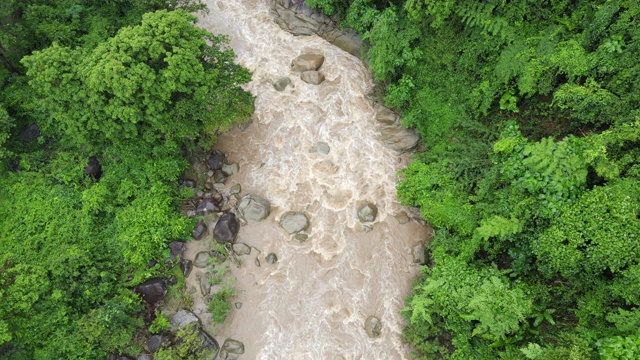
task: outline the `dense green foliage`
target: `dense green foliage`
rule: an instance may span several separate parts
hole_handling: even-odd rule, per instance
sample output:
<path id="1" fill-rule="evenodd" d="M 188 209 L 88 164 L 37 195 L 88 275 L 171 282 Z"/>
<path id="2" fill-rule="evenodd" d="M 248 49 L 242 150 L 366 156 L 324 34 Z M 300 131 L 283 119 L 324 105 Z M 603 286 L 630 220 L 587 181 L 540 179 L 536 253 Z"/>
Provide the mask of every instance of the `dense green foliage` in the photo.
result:
<path id="1" fill-rule="evenodd" d="M 366 42 L 366 61 L 385 92 L 384 103 L 402 112 L 404 124 L 417 129 L 425 146 L 405 172 L 397 190 L 404 204 L 419 205 L 423 215 L 435 228 L 434 239 L 429 245 L 432 260 L 417 283 L 404 312 L 410 322 L 404 334 L 425 359 L 624 359 L 639 358 L 640 282 L 640 62 L 639 2 L 626 0 L 566 1 L 445 0 L 441 1 L 309 0 L 310 5 L 341 15 L 343 25 L 355 28 Z"/>
<path id="2" fill-rule="evenodd" d="M 102 359 L 114 352 L 126 353 L 133 335 L 143 323 L 139 313 L 144 307 L 132 287 L 152 276 L 163 275 L 168 242 L 187 237 L 194 223 L 177 212 L 180 198 L 176 182 L 188 164 L 179 149 L 211 141 L 217 132 L 250 115 L 254 99 L 239 87 L 250 79 L 249 71 L 233 63 L 234 56 L 223 37 L 215 36 L 195 26 L 196 17 L 176 7 L 198 10 L 203 8 L 198 1 L 39 1 L 4 1 L 0 7 L 0 77 L 3 81 L 0 103 L 0 305 L 0 357 L 10 359 Z M 28 124 L 38 123 L 41 133 L 37 140 L 26 141 L 19 135 Z M 102 176 L 83 174 L 91 156 L 100 161 Z M 166 323 L 156 322 L 154 329 L 166 329 Z M 160 261 L 154 266 L 148 265 L 152 259 Z"/>

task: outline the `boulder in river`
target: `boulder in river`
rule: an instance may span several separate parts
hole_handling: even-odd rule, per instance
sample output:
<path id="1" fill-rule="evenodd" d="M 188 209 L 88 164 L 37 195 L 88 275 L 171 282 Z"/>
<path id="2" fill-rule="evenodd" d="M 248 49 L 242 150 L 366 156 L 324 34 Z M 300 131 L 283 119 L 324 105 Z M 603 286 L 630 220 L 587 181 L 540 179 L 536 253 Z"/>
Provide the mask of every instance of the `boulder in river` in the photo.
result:
<path id="1" fill-rule="evenodd" d="M 266 262 L 269 264 L 274 264 L 278 261 L 277 256 L 275 253 L 269 253 L 266 257 Z"/>
<path id="2" fill-rule="evenodd" d="M 311 153 L 319 153 L 325 155 L 326 155 L 330 152 L 330 148 L 328 144 L 324 142 L 318 142 L 308 151 Z"/>
<path id="3" fill-rule="evenodd" d="M 236 360 L 240 358 L 240 355 L 244 353 L 244 344 L 237 340 L 228 338 L 224 343 L 220 352 L 220 360 Z"/>
<path id="4" fill-rule="evenodd" d="M 291 65 L 292 71 L 299 72 L 312 71 L 316 71 L 323 65 L 324 59 L 324 55 L 320 54 L 310 53 L 306 53 L 299 56 L 292 61 Z"/>
<path id="5" fill-rule="evenodd" d="M 366 319 L 364 328 L 369 337 L 374 338 L 378 338 L 381 334 L 382 328 L 382 324 L 380 320 L 376 317 L 375 316 L 371 316 Z"/>
<path id="6" fill-rule="evenodd" d="M 256 223 L 261 221 L 268 217 L 271 209 L 270 204 L 267 200 L 257 196 L 249 194 L 243 197 L 238 206 L 238 215 L 249 223 Z"/>
<path id="7" fill-rule="evenodd" d="M 222 166 L 221 171 L 227 176 L 231 176 L 237 174 L 239 171 L 239 167 L 238 163 L 233 163 L 229 164 L 226 164 Z"/>
<path id="8" fill-rule="evenodd" d="M 304 230 L 309 226 L 309 222 L 307 216 L 303 213 L 289 211 L 291 212 L 287 212 L 281 216 L 279 224 L 286 232 L 290 234 L 297 233 Z"/>
<path id="9" fill-rule="evenodd" d="M 374 221 L 377 215 L 378 210 L 376 206 L 375 205 L 370 203 L 366 203 L 358 209 L 357 215 L 359 220 L 364 223 L 366 222 L 370 222 Z"/>
<path id="10" fill-rule="evenodd" d="M 212 170 L 220 170 L 225 163 L 226 162 L 226 158 L 225 154 L 219 151 L 214 151 L 209 157 L 207 160 L 207 166 Z"/>
<path id="11" fill-rule="evenodd" d="M 301 80 L 308 84 L 317 85 L 321 84 L 325 79 L 325 75 L 320 72 L 316 71 L 306 71 L 301 74 Z"/>
<path id="12" fill-rule="evenodd" d="M 404 128 L 400 125 L 387 125 L 389 126 L 384 126 L 380 129 L 381 139 L 387 147 L 402 153 L 414 148 L 418 144 L 419 138 L 418 134 L 412 130 Z"/>
<path id="13" fill-rule="evenodd" d="M 139 293 L 147 303 L 154 303 L 159 301 L 163 299 L 166 294 L 167 290 L 167 286 L 163 279 L 157 278 L 152 278 L 135 287 L 135 291 Z"/>
<path id="14" fill-rule="evenodd" d="M 287 86 L 291 83 L 291 79 L 287 77 L 278 77 L 273 83 L 273 85 L 276 90 L 281 92 L 284 91 Z"/>
<path id="15" fill-rule="evenodd" d="M 233 243 L 235 240 L 239 230 L 240 225 L 234 213 L 228 212 L 222 215 L 216 224 L 213 233 L 214 238 L 217 242 L 222 243 Z"/>

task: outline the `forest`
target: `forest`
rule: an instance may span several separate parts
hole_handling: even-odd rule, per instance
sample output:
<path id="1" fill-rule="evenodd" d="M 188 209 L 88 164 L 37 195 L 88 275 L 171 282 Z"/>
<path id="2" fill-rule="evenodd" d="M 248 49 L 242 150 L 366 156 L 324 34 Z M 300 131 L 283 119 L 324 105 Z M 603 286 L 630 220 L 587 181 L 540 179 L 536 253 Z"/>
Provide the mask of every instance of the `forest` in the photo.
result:
<path id="1" fill-rule="evenodd" d="M 104 359 L 111 354 L 124 354 L 135 332 L 143 325 L 145 307 L 133 287 L 166 271 L 169 241 L 189 238 L 195 222 L 179 213 L 178 204 L 187 194 L 178 191 L 178 178 L 188 165 L 181 152 L 212 143 L 215 134 L 252 115 L 254 98 L 239 86 L 250 80 L 250 72 L 233 62 L 235 56 L 224 37 L 213 35 L 195 25 L 196 17 L 191 12 L 205 10 L 200 1 L 112 0 L 99 2 L 87 0 L 8 0 L 0 4 L 0 132 L 0 355 L 4 359 Z"/>
<path id="2" fill-rule="evenodd" d="M 365 44 L 364 57 L 377 83 L 376 91 L 423 139 L 411 165 L 399 175 L 398 194 L 404 205 L 417 206 L 435 233 L 428 247 L 429 259 L 403 310 L 407 323 L 403 336 L 421 359 L 640 359 L 640 25 L 640 3 L 632 0 L 439 0 L 305 0 L 359 33 Z M 181 154 L 198 145 L 209 146 L 217 134 L 252 115 L 254 97 L 240 88 L 252 75 L 236 63 L 225 38 L 196 27 L 193 12 L 206 10 L 198 0 L 3 0 L 0 9 L 0 355 L 8 359 L 100 359 L 126 350 L 143 321 L 144 306 L 132 287 L 163 271 L 170 241 L 188 237 L 194 222 L 178 213 L 179 200 L 189 195 L 178 191 L 177 179 L 189 164 Z M 100 170 L 86 174 L 89 164 Z"/>
<path id="3" fill-rule="evenodd" d="M 387 105 L 401 112 L 404 125 L 417 129 L 424 144 L 402 175 L 397 191 L 404 204 L 418 206 L 424 218 L 434 227 L 434 239 L 429 245 L 430 258 L 403 311 L 408 323 L 404 335 L 423 359 L 640 359 L 640 89 L 640 2 L 621 0 L 481 1 L 465 0 L 424 1 L 420 0 L 307 0 L 309 4 L 339 17 L 341 26 L 354 28 L 366 43 L 365 57 Z"/>

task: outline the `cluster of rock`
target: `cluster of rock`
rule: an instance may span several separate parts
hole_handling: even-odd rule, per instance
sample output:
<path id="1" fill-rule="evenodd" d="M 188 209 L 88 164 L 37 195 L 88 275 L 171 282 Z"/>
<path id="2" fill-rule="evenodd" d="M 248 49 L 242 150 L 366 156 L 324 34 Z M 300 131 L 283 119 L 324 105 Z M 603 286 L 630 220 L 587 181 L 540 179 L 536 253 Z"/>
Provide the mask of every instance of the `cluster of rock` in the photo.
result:
<path id="1" fill-rule="evenodd" d="M 352 29 L 341 29 L 337 21 L 337 16 L 329 17 L 322 14 L 319 10 L 310 8 L 303 0 L 271 0 L 271 14 L 276 22 L 282 29 L 295 35 L 317 35 L 345 51 L 353 55 L 360 57 L 363 43 L 357 34 Z"/>
<path id="2" fill-rule="evenodd" d="M 300 78 L 303 82 L 314 85 L 320 85 L 325 79 L 325 75 L 319 71 L 324 62 L 324 55 L 318 51 L 311 50 L 308 52 L 304 53 L 291 61 L 291 69 L 293 72 L 300 73 Z M 281 92 L 284 91 L 291 82 L 290 78 L 286 76 L 282 76 L 275 79 L 272 84 L 276 90 Z"/>

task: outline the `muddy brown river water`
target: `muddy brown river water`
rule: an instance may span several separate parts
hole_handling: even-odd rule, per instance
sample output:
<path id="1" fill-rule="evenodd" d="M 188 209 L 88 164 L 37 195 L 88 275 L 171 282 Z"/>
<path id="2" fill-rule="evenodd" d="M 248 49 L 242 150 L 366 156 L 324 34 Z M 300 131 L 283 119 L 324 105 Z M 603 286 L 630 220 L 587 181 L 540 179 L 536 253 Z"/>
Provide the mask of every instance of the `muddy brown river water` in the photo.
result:
<path id="1" fill-rule="evenodd" d="M 244 257 L 240 267 L 232 266 L 230 275 L 236 278 L 239 293 L 235 301 L 243 303 L 240 309 L 233 309 L 226 322 L 211 331 L 221 344 L 228 337 L 242 341 L 246 347 L 242 359 L 410 359 L 410 350 L 402 341 L 401 333 L 404 322 L 400 312 L 410 291 L 412 280 L 419 274 L 419 266 L 412 261 L 411 248 L 427 239 L 431 230 L 416 221 L 400 224 L 393 215 L 409 210 L 400 205 L 396 197 L 397 172 L 407 165 L 408 158 L 385 147 L 379 138 L 374 107 L 367 97 L 373 86 L 371 75 L 360 60 L 316 36 L 295 37 L 281 30 L 271 19 L 268 2 L 251 0 L 208 0 L 209 14 L 200 16 L 199 25 L 214 33 L 229 35 L 238 62 L 253 71 L 253 79 L 245 88 L 256 96 L 254 122 L 245 132 L 235 129 L 221 136 L 214 148 L 226 152 L 230 161 L 240 163 L 240 172 L 229 179 L 227 186 L 239 183 L 243 186 L 241 195 L 254 194 L 269 200 L 272 207 L 271 215 L 261 223 L 241 227 L 237 240 L 260 249 Z M 327 79 L 319 85 L 306 84 L 290 68 L 291 61 L 306 50 L 322 51 L 326 59 L 321 69 Z M 279 216 L 288 211 L 302 211 L 310 218 L 309 239 L 303 242 L 296 242 L 278 226 Z M 379 212 L 368 233 L 356 217 L 357 208 L 364 200 L 376 204 Z M 371 339 L 364 330 L 365 320 L 372 314 L 383 322 L 381 337 Z M 280 76 L 288 76 L 293 82 L 282 92 L 276 91 L 271 83 Z M 329 154 L 310 153 L 309 149 L 320 140 L 330 146 Z M 191 258 L 206 242 L 190 242 L 186 255 Z M 195 311 L 207 320 L 202 298 L 195 298 Z M 270 252 L 277 254 L 278 262 L 270 266 L 263 258 Z M 254 264 L 257 257 L 262 266 Z"/>

